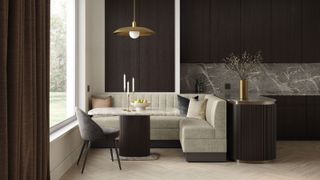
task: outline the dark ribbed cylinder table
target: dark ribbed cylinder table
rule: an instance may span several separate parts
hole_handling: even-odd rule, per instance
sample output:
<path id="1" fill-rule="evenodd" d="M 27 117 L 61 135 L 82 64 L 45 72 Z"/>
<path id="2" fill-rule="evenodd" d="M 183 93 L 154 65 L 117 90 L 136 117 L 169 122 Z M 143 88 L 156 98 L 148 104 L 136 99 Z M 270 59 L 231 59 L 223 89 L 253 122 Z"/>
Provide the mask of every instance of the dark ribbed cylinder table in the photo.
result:
<path id="1" fill-rule="evenodd" d="M 131 157 L 136 157 L 149 156 L 150 154 L 150 116 L 146 115 L 140 116 L 124 115 L 120 116 L 120 140 L 119 142 L 120 156 Z"/>
<path id="2" fill-rule="evenodd" d="M 253 98 L 246 101 L 234 100 L 232 99 L 228 100 L 228 142 L 228 157 L 233 160 L 237 160 L 250 162 L 255 161 L 255 162 L 272 160 L 276 158 L 276 107 L 275 100 L 269 98 L 260 97 L 256 98 Z"/>

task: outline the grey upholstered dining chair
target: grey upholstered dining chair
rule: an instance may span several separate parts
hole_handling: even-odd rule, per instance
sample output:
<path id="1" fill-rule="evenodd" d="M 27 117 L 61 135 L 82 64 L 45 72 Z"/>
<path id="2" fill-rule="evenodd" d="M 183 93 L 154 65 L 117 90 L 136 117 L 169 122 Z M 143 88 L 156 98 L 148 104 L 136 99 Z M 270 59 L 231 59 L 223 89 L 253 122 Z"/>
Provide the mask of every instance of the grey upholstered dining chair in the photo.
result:
<path id="1" fill-rule="evenodd" d="M 88 152 L 91 146 L 91 143 L 95 141 L 106 140 L 104 141 L 108 142 L 113 145 L 110 147 L 110 152 L 112 161 L 114 161 L 113 156 L 112 147 L 115 149 L 117 157 L 119 169 L 121 170 L 121 165 L 117 147 L 116 144 L 116 139 L 119 135 L 119 131 L 118 129 L 110 128 L 102 128 L 97 124 L 84 112 L 80 109 L 76 107 L 76 114 L 79 124 L 79 126 L 81 137 L 84 141 L 77 163 L 78 166 L 80 160 L 83 153 L 85 153 L 85 157 L 82 168 L 81 173 L 83 173 L 86 163 Z"/>

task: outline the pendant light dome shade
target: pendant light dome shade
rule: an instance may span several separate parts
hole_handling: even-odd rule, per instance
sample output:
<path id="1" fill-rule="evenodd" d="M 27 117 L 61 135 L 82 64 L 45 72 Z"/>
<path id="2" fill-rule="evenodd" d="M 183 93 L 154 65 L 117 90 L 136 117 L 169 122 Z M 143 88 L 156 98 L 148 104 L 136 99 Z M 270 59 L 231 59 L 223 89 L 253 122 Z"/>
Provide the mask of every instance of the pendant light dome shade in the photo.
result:
<path id="1" fill-rule="evenodd" d="M 133 17 L 132 26 L 130 27 L 123 27 L 116 30 L 113 33 L 119 36 L 129 36 L 133 39 L 136 39 L 140 37 L 141 36 L 150 36 L 156 33 L 154 31 L 150 29 L 145 27 L 141 27 L 137 26 L 137 24 L 135 20 L 135 0 L 133 0 Z"/>
<path id="2" fill-rule="evenodd" d="M 137 23 L 133 22 L 131 27 L 124 27 L 120 28 L 113 32 L 115 34 L 119 36 L 129 36 L 134 39 L 137 39 L 129 35 L 134 33 L 136 32 L 139 32 L 139 34 L 137 38 L 140 36 L 150 36 L 154 34 L 155 32 L 152 30 L 148 28 L 144 27 L 135 26 L 135 24 Z"/>

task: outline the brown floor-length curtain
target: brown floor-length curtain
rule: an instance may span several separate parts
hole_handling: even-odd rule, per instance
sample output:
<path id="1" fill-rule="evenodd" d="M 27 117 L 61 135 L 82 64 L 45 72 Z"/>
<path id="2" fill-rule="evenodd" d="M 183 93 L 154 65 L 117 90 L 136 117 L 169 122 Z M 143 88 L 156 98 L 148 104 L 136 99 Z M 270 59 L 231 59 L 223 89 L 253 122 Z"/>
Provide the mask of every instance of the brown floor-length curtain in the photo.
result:
<path id="1" fill-rule="evenodd" d="M 50 6 L 50 0 L 0 0 L 0 180 L 45 180 L 50 179 L 49 166 L 49 64 Z"/>

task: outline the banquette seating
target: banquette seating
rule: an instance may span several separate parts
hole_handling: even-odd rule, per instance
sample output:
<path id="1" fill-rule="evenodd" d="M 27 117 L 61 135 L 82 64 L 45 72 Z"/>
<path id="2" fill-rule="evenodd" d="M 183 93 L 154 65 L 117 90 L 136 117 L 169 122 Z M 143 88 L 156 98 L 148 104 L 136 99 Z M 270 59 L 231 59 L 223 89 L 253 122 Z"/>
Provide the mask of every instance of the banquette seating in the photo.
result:
<path id="1" fill-rule="evenodd" d="M 167 142 L 180 141 L 181 146 L 187 161 L 226 161 L 226 101 L 213 95 L 205 94 L 180 94 L 178 95 L 190 98 L 197 96 L 201 99 L 207 99 L 205 119 L 199 119 L 180 116 L 150 116 L 150 137 L 151 141 L 160 142 Z M 135 93 L 131 99 L 146 99 L 151 101 L 151 108 L 172 109 L 178 109 L 178 101 L 177 94 L 173 93 Z M 119 116 L 94 115 L 92 118 L 96 123 L 102 127 L 108 127 L 119 128 L 120 124 Z M 113 104 L 114 107 L 127 107 L 127 97 L 125 93 L 107 93 L 100 95 L 95 95 L 100 97 L 112 96 Z"/>

